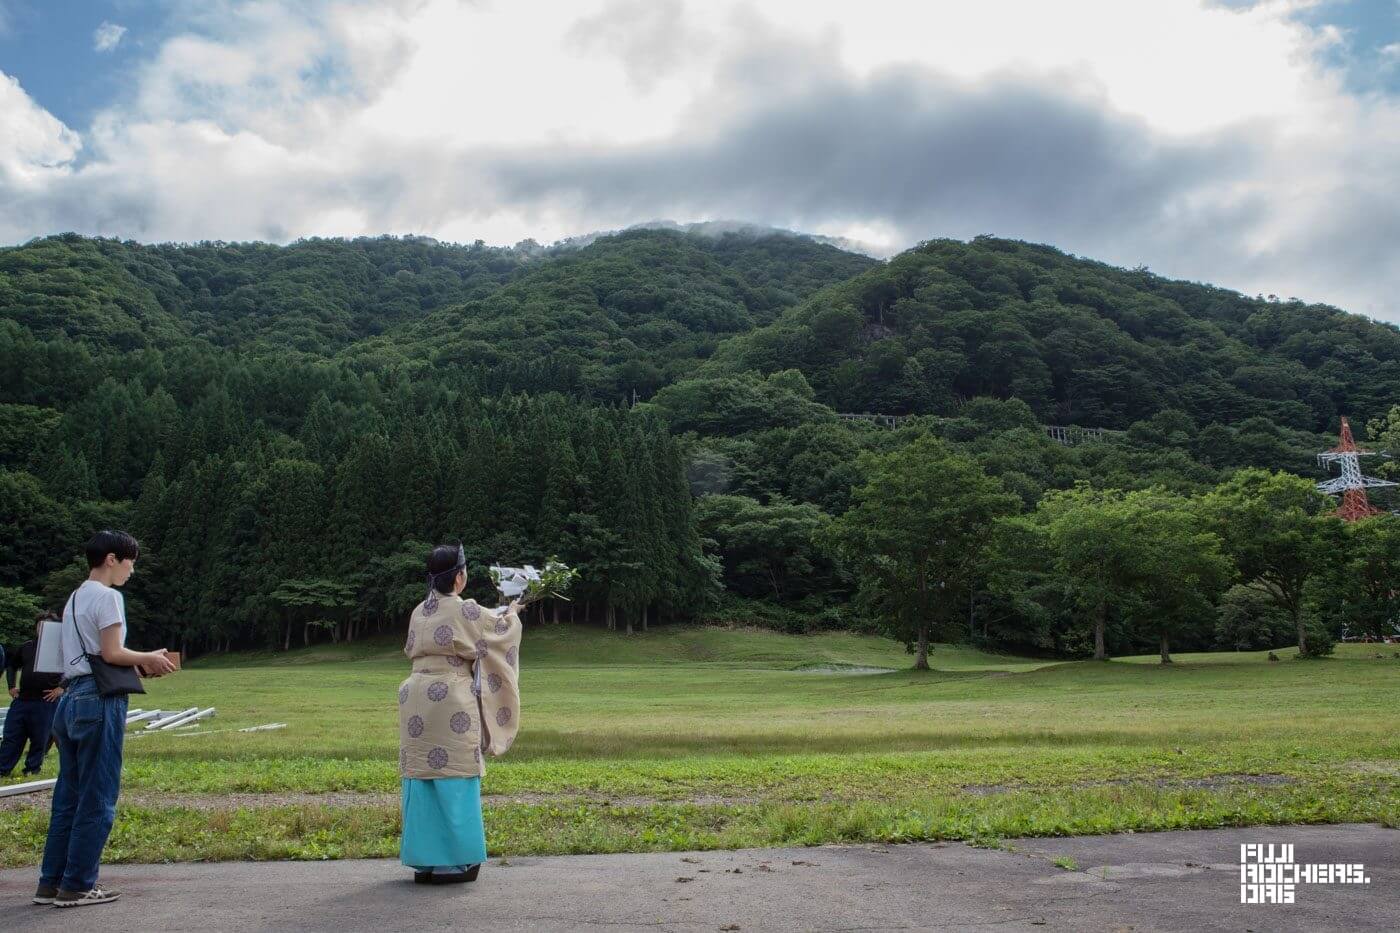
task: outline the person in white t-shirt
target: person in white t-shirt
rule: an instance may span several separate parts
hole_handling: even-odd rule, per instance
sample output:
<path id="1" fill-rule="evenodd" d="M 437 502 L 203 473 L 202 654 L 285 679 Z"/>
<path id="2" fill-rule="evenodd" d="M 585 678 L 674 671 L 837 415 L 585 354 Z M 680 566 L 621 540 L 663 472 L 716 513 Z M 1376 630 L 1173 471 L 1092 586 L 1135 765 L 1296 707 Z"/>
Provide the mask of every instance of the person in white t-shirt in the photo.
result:
<path id="1" fill-rule="evenodd" d="M 135 666 L 146 676 L 159 676 L 175 669 L 165 650 L 141 652 L 125 648 L 126 622 L 124 601 L 118 589 L 132 576 L 140 545 L 131 535 L 120 531 L 101 531 L 84 546 L 90 569 L 89 577 L 70 597 L 63 612 L 61 641 L 66 688 L 55 712 L 53 733 L 59 749 L 59 772 L 52 800 L 50 821 L 35 903 L 66 907 L 112 902 L 120 895 L 97 884 L 100 858 L 112 826 L 119 791 L 128 696 L 103 696 L 97 689 L 88 657 L 99 657 L 110 665 Z"/>

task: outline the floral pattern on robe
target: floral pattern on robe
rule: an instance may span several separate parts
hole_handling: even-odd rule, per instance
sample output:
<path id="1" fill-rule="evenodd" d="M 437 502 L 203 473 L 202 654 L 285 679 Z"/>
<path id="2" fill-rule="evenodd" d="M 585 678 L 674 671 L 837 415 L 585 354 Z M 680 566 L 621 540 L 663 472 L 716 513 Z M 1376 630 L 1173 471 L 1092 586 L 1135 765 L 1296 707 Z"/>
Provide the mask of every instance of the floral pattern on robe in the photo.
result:
<path id="1" fill-rule="evenodd" d="M 518 669 L 522 626 L 517 614 L 500 609 L 488 609 L 454 595 L 440 595 L 431 612 L 421 603 L 412 613 L 404 651 L 412 663 L 412 674 L 398 687 L 401 777 L 423 779 L 482 776 L 485 772 L 484 755 L 500 756 L 510 748 L 518 732 L 520 720 Z"/>

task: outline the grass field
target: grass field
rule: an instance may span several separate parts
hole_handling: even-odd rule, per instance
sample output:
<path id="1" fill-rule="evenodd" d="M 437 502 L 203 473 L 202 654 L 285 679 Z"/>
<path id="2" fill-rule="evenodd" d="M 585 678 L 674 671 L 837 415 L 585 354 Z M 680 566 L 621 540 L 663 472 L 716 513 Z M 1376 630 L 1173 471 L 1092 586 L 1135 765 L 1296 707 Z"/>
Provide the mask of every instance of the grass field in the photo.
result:
<path id="1" fill-rule="evenodd" d="M 915 673 L 899 644 L 857 635 L 787 636 L 758 631 L 664 630 L 633 636 L 563 627 L 529 631 L 522 656 L 523 721 L 516 748 L 487 767 L 488 839 L 493 855 L 689 849 L 862 840 L 967 839 L 992 844 L 1000 837 L 1294 822 L 1400 821 L 1400 647 L 1347 645 L 1330 660 L 1269 662 L 1264 653 L 1181 655 L 1171 667 L 1147 658 L 1057 664 L 939 645 L 932 672 Z M 122 798 L 107 860 L 356 857 L 397 853 L 396 687 L 408 668 L 396 645 L 381 640 L 274 655 L 214 657 L 158 682 L 133 707 L 218 706 L 218 716 L 185 734 L 130 737 Z M 37 862 L 47 818 L 46 797 L 0 799 L 0 865 Z M 270 722 L 289 723 L 282 732 L 225 731 Z M 850 673 L 851 667 L 894 669 L 887 673 Z"/>

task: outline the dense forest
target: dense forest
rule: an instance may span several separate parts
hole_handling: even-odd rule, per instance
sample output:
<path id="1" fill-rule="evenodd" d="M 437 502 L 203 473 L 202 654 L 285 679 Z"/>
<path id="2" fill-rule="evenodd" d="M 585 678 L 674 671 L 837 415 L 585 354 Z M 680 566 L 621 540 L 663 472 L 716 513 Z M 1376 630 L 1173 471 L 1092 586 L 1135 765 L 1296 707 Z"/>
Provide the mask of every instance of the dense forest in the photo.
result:
<path id="1" fill-rule="evenodd" d="M 539 616 L 633 629 L 664 621 L 884 629 L 916 648 L 936 636 L 1064 655 L 1191 647 L 1324 646 L 1342 630 L 1385 632 L 1395 619 L 1384 575 L 1400 568 L 1390 517 L 1342 527 L 1316 492 L 1314 453 L 1331 446 L 1342 414 L 1385 449 L 1400 449 L 1400 330 L 1325 306 L 1249 296 L 1073 258 L 1051 248 L 1004 240 L 930 241 L 883 264 L 795 234 L 635 230 L 579 245 L 455 246 L 417 237 L 157 246 L 63 235 L 0 250 L 0 619 L 12 640 L 81 578 L 80 542 L 99 526 L 129 527 L 145 547 L 127 594 L 135 637 L 201 651 L 349 638 L 395 626 L 420 595 L 421 563 L 430 543 L 462 539 L 478 596 L 490 594 L 485 566 L 560 558 L 582 572 L 571 602 L 543 604 Z M 1323 611 L 1324 571 L 1296 567 L 1339 545 L 1376 584 Z M 1069 447 L 1046 436 L 1044 423 L 1111 429 L 1103 438 Z M 894 429 L 837 418 L 843 412 L 914 415 Z M 1280 549 L 1261 556 L 1241 527 Z"/>
<path id="2" fill-rule="evenodd" d="M 704 376 L 800 369 L 822 402 L 844 411 L 944 413 L 973 396 L 1017 397 L 1046 422 L 1123 428 L 1166 409 L 1180 410 L 1199 423 L 1233 424 L 1258 416 L 1290 429 L 1333 431 L 1339 412 L 1363 421 L 1387 412 L 1400 388 L 1400 330 L 1325 306 L 1247 298 L 1221 289 L 1164 280 L 1144 271 L 1126 271 L 1066 256 L 1050 247 L 980 237 L 972 243 L 933 241 L 814 297 L 772 324 L 727 343 L 702 369 Z"/>

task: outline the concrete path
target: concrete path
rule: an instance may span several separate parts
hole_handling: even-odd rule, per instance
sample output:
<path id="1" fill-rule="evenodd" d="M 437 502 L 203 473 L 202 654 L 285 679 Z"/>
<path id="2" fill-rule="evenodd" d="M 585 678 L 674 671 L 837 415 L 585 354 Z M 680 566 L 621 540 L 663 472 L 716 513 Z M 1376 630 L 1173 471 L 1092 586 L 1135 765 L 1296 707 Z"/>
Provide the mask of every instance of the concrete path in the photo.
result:
<path id="1" fill-rule="evenodd" d="M 133 865 L 104 868 L 103 879 L 125 895 L 112 904 L 67 910 L 27 905 L 35 879 L 33 870 L 0 871 L 0 928 L 25 931 L 286 930 L 368 931 L 456 929 L 502 931 L 576 930 L 743 931 L 900 930 L 1244 931 L 1400 930 L 1400 832 L 1368 824 L 1185 832 L 1014 841 L 1009 851 L 944 844 L 530 858 L 491 861 L 473 885 L 416 887 L 393 861 Z M 1294 905 L 1241 906 L 1239 847 L 1244 842 L 1294 843 L 1297 863 L 1364 863 L 1371 882 L 1365 885 L 1299 885 Z"/>

